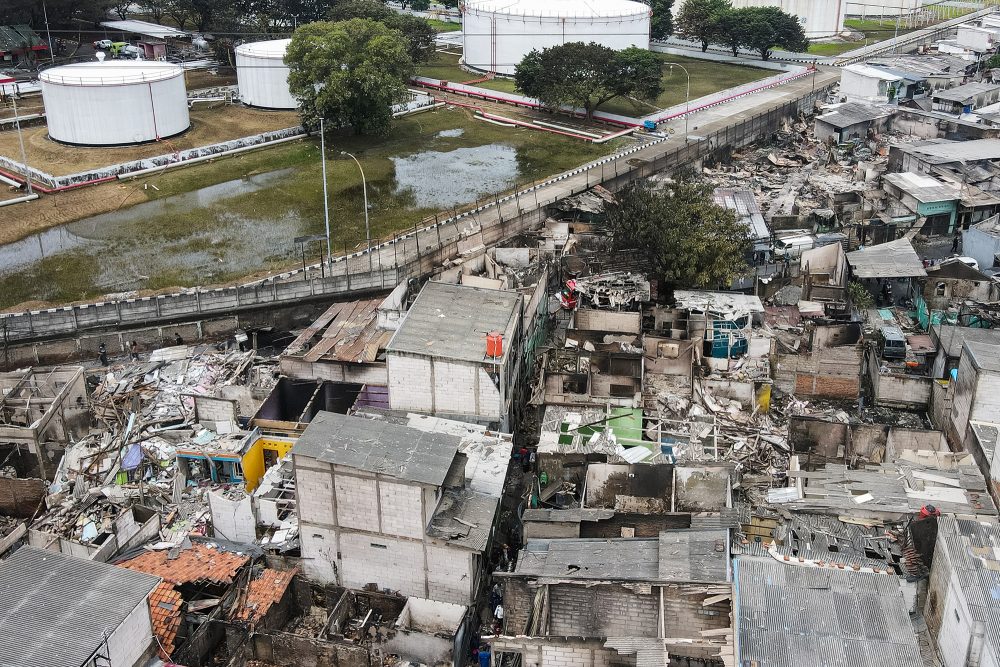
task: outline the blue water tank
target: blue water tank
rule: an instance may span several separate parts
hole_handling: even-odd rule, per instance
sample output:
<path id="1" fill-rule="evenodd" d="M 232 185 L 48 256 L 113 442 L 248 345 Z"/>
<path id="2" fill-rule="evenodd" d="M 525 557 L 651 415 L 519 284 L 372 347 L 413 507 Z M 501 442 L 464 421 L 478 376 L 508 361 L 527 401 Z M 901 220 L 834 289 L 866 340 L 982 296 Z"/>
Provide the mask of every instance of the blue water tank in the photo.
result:
<path id="1" fill-rule="evenodd" d="M 656 123 L 652 121 L 648 120 L 647 120 L 643 122 L 643 127 L 647 130 L 652 131 L 656 130 Z"/>

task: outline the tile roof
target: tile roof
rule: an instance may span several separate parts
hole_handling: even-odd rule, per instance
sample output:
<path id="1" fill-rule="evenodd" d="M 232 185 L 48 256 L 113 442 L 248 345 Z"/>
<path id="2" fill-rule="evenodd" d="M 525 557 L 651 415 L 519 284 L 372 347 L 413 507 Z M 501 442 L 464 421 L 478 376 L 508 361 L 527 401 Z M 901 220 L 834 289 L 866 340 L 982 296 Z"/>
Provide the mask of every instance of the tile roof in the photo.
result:
<path id="1" fill-rule="evenodd" d="M 169 659 L 175 648 L 175 640 L 182 621 L 182 609 L 183 601 L 180 594 L 171 583 L 161 582 L 154 591 L 150 594 L 149 603 L 154 633 L 158 641 L 160 657 L 165 660 Z"/>
<path id="2" fill-rule="evenodd" d="M 7 667 L 72 666 L 85 664 L 102 643 L 104 634 L 114 632 L 158 584 L 157 578 L 111 565 L 27 546 L 19 549 L 5 561 L 0 561 L 0 665 Z"/>
<path id="3" fill-rule="evenodd" d="M 298 570 L 280 571 L 266 568 L 259 577 L 249 583 L 247 594 L 244 604 L 233 611 L 232 620 L 243 621 L 249 623 L 256 623 L 262 620 L 272 606 L 281 600 Z"/>
<path id="4" fill-rule="evenodd" d="M 171 559 L 167 550 L 149 551 L 131 560 L 120 563 L 122 567 L 160 577 L 166 581 L 179 585 L 191 583 L 209 583 L 222 585 L 231 584 L 239 569 L 251 561 L 248 556 L 231 553 L 202 544 L 194 544 L 190 548 L 180 551 L 176 558 Z"/>

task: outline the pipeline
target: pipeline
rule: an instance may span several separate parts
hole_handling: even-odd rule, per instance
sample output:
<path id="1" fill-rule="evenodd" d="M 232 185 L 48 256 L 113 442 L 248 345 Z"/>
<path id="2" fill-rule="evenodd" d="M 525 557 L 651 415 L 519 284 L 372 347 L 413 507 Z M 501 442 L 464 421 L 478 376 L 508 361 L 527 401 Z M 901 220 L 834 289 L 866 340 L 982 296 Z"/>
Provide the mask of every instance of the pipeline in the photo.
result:
<path id="1" fill-rule="evenodd" d="M 21 197 L 3 201 L 0 201 L 0 207 L 21 203 L 38 199 L 39 195 L 35 193 Z"/>
<path id="2" fill-rule="evenodd" d="M 115 180 L 116 176 L 109 176 L 100 178 L 66 185 L 52 188 L 47 187 L 32 180 L 32 189 L 45 194 L 52 194 L 78 188 L 84 186 L 97 184 Z M 25 178 L 18 174 L 14 174 L 0 169 L 0 174 L 17 182 L 18 186 L 26 183 Z"/>
<path id="3" fill-rule="evenodd" d="M 126 180 L 132 177 L 147 175 L 154 172 L 166 170 L 172 168 L 194 164 L 210 160 L 222 158 L 256 149 L 274 146 L 275 145 L 301 139 L 304 135 L 300 134 L 294 136 L 286 137 L 263 143 L 239 147 L 231 150 L 181 161 L 156 166 L 126 173 L 119 174 L 109 178 L 121 180 Z"/>

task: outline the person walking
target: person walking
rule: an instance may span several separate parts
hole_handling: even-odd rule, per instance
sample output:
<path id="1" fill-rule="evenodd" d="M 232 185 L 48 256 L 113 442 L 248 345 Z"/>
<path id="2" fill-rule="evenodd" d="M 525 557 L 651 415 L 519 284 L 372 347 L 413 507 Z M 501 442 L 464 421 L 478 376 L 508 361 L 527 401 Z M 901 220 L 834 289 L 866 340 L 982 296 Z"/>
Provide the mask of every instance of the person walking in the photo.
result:
<path id="1" fill-rule="evenodd" d="M 961 239 L 960 234 L 956 233 L 953 238 L 952 243 L 952 253 L 957 253 Z"/>

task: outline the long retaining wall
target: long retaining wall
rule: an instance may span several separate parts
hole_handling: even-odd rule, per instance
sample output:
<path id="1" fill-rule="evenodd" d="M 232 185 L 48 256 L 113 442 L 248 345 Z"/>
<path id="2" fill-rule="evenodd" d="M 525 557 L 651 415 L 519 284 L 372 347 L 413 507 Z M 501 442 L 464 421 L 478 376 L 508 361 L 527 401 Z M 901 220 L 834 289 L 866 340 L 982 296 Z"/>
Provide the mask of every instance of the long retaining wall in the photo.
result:
<path id="1" fill-rule="evenodd" d="M 460 214 L 420 227 L 371 248 L 336 258 L 318 278 L 319 267 L 290 271 L 268 279 L 233 287 L 189 290 L 178 293 L 24 312 L 0 316 L 0 340 L 4 346 L 77 335 L 88 330 L 117 327 L 128 328 L 198 319 L 214 315 L 319 300 L 332 301 L 390 289 L 403 280 L 429 275 L 447 261 L 478 254 L 484 249 L 527 230 L 540 228 L 547 215 L 547 206 L 599 184 L 613 191 L 631 182 L 684 165 L 690 165 L 716 151 L 743 147 L 769 135 L 786 119 L 813 108 L 815 100 L 824 98 L 830 86 L 816 89 L 798 98 L 726 127 L 703 138 L 671 149 L 664 139 L 638 146 L 489 201 Z"/>

